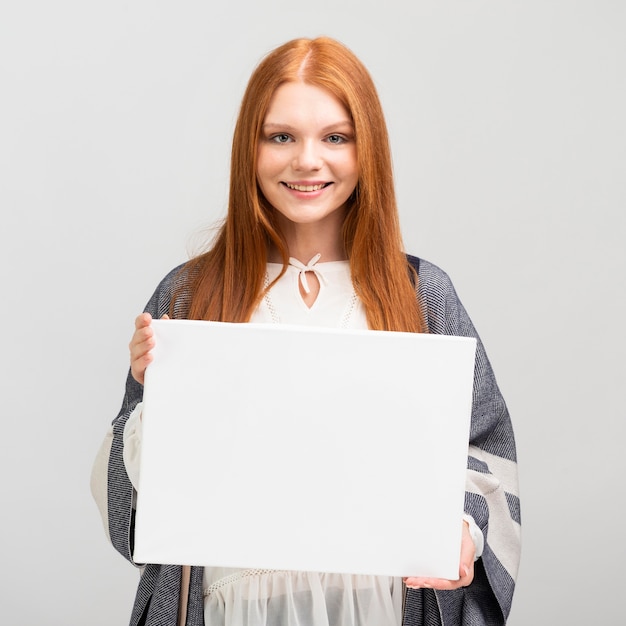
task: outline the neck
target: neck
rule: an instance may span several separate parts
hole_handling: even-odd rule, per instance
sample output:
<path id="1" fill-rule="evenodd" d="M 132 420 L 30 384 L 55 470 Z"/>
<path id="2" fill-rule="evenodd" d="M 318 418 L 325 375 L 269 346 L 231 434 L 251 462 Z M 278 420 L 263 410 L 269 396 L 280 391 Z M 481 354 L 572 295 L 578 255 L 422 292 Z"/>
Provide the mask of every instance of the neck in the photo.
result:
<path id="1" fill-rule="evenodd" d="M 304 224 L 297 224 L 288 220 L 280 220 L 280 227 L 287 244 L 289 257 L 293 257 L 306 264 L 316 254 L 321 254 L 320 262 L 340 261 L 348 258 L 344 247 L 342 233 L 342 224 L 343 220 L 332 222 Z M 272 262 L 282 262 L 278 249 L 272 248 L 269 252 L 268 259 Z"/>

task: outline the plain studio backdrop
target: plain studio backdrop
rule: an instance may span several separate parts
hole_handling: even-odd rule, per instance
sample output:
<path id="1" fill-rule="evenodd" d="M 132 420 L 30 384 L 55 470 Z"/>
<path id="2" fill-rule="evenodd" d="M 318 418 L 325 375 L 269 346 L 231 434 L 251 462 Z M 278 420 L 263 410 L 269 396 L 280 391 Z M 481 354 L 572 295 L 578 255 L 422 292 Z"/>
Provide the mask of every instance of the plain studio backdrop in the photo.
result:
<path id="1" fill-rule="evenodd" d="M 626 422 L 624 418 L 626 139 L 626 5 L 618 0 L 427 2 L 321 0 L 307 6 L 279 0 L 222 3 L 158 0 L 91 2 L 5 2 L 0 12 L 0 249 L 2 256 L 2 415 L 1 622 L 10 625 L 105 626 L 128 623 L 138 574 L 107 542 L 88 485 L 94 455 L 121 402 L 133 321 L 164 274 L 194 251 L 226 207 L 231 134 L 249 72 L 267 51 L 290 38 L 326 34 L 345 42 L 368 66 L 380 92 L 390 129 L 405 248 L 447 270 L 485 343 L 516 426 L 521 477 L 524 552 L 510 625 L 617 623 L 624 617 L 621 589 L 626 558 L 623 532 Z"/>

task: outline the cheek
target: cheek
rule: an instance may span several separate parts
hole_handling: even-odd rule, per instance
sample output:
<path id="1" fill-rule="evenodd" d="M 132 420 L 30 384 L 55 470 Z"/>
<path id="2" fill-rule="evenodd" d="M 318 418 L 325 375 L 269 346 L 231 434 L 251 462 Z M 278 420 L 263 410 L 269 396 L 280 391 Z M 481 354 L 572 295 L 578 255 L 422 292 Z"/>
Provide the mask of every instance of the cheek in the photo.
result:
<path id="1" fill-rule="evenodd" d="M 355 167 L 344 171 L 343 180 L 344 183 L 349 190 L 349 193 L 352 193 L 357 186 L 359 179 L 358 171 Z"/>
<path id="2" fill-rule="evenodd" d="M 283 159 L 272 150 L 266 147 L 259 149 L 257 161 L 257 176 L 259 179 L 271 177 L 277 175 L 283 168 Z"/>
<path id="3" fill-rule="evenodd" d="M 356 156 L 356 150 L 353 150 L 346 154 L 342 160 L 340 165 L 341 171 L 343 176 L 346 181 L 353 181 L 355 186 L 357 182 L 359 173 L 358 170 L 358 164 Z"/>
<path id="4" fill-rule="evenodd" d="M 271 154 L 271 151 L 264 150 L 260 150 L 258 154 L 257 165 L 257 183 L 264 197 L 272 205 L 276 200 L 276 194 L 278 190 L 277 183 L 280 179 L 280 173 L 281 169 L 276 162 L 275 156 Z"/>

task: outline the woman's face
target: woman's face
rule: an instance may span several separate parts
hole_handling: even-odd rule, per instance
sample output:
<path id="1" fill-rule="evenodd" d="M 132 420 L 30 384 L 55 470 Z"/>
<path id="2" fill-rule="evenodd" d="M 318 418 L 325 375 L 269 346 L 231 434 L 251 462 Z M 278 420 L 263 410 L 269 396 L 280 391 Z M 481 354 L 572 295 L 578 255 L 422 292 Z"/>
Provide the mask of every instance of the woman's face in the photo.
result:
<path id="1" fill-rule="evenodd" d="M 266 199 L 293 227 L 327 223 L 341 226 L 347 200 L 356 187 L 358 179 L 358 167 L 353 123 L 347 110 L 336 97 L 324 89 L 299 82 L 282 84 L 275 92 L 265 117 L 259 141 L 257 165 L 257 181 Z"/>

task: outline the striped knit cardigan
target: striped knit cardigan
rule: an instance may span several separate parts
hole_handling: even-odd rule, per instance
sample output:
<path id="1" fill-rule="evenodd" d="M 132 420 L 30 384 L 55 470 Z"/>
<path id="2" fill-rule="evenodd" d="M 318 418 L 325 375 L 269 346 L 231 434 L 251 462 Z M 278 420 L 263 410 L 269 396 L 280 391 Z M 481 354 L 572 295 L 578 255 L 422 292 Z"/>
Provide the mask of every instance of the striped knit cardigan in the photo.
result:
<path id="1" fill-rule="evenodd" d="M 485 537 L 483 556 L 475 563 L 475 578 L 470 586 L 453 591 L 406 590 L 402 626 L 492 626 L 504 624 L 510 612 L 520 554 L 520 510 L 517 483 L 516 449 L 509 415 L 482 344 L 478 338 L 466 488 L 465 509 L 475 520 Z M 129 373 L 123 404 L 98 454 L 92 473 L 92 491 L 100 509 L 108 537 L 118 551 L 133 564 L 134 506 L 135 493 L 126 472 L 122 456 L 124 426 L 131 412 L 142 397 L 142 388 Z M 408 256 L 409 261 L 419 273 L 418 298 L 424 310 L 429 333 L 477 337 L 476 332 L 447 275 L 433 264 Z M 130 622 L 131 626 L 176 626 L 177 620 L 182 567 L 173 565 L 148 564 L 143 569 Z M 184 317 L 188 301 L 185 297 L 185 278 L 179 267 L 168 274 L 158 286 L 145 309 L 156 319 L 169 312 L 173 294 L 183 290 L 176 303 L 175 317 Z M 192 567 L 186 622 L 187 626 L 204 626 L 202 567 Z M 419 497 L 419 485 L 415 484 L 414 493 L 407 493 L 407 497 Z M 411 549 L 409 536 L 406 550 Z"/>

